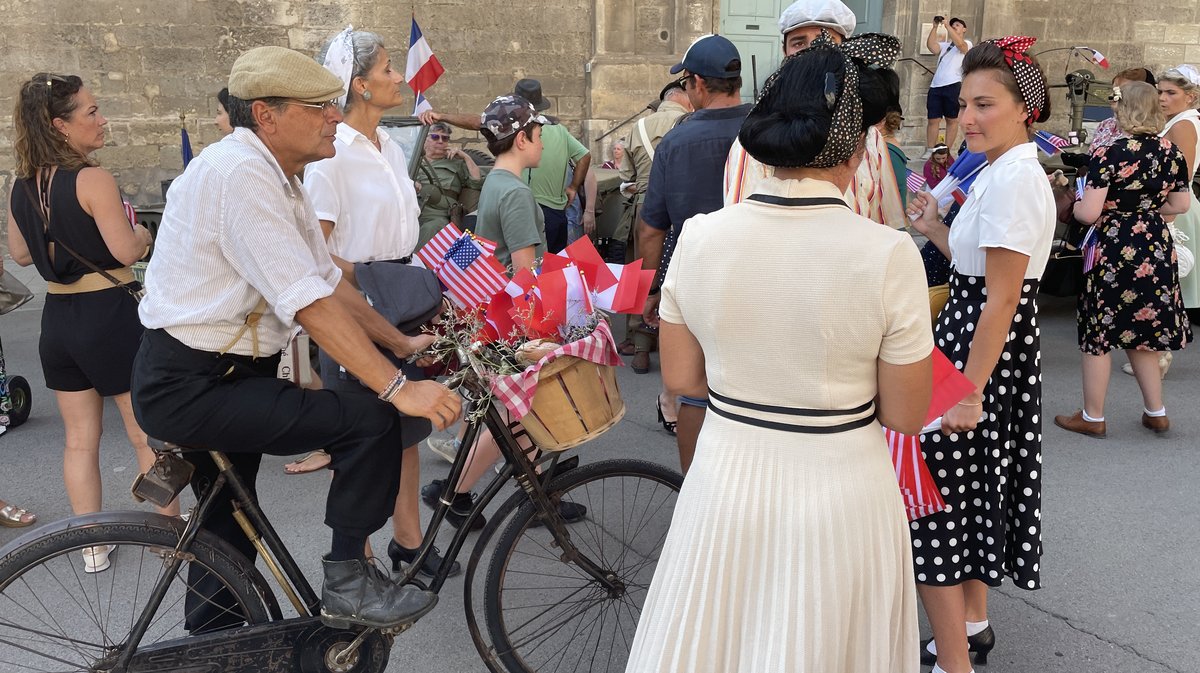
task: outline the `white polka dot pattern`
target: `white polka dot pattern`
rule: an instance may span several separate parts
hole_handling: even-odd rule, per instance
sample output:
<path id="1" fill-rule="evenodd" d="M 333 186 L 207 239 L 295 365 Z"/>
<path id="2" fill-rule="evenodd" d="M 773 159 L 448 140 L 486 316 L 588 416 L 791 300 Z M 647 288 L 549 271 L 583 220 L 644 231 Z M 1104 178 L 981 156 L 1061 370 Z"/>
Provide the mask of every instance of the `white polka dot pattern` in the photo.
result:
<path id="1" fill-rule="evenodd" d="M 949 509 L 914 521 L 910 524 L 917 582 L 932 585 L 954 585 L 973 578 L 998 587 L 1006 574 L 1022 589 L 1040 588 L 1041 524 L 1041 391 L 1040 344 L 1036 302 L 1037 282 L 1026 278 L 1019 307 L 1002 356 L 984 391 L 984 419 L 975 430 L 943 436 L 939 433 L 922 434 L 922 452 Z M 935 330 L 935 343 L 960 370 L 968 357 L 973 329 L 986 301 L 984 278 L 954 274 L 951 279 L 949 304 L 941 311 Z M 954 552 L 948 557 L 919 553 L 928 549 L 944 549 L 948 547 Z"/>

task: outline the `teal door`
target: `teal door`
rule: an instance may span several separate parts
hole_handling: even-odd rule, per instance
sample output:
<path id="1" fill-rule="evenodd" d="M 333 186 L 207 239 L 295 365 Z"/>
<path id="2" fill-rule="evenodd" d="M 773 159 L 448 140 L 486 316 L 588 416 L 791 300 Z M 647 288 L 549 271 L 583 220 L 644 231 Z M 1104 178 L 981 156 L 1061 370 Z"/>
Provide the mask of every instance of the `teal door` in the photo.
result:
<path id="1" fill-rule="evenodd" d="M 754 100 L 764 81 L 778 66 L 782 58 L 782 36 L 779 31 L 778 21 L 782 10 L 791 4 L 792 0 L 721 0 L 721 33 L 735 43 L 741 55 L 743 84 L 742 99 L 749 102 Z M 883 0 L 843 0 L 856 14 L 858 21 L 855 33 L 879 32 L 882 22 L 882 10 Z"/>

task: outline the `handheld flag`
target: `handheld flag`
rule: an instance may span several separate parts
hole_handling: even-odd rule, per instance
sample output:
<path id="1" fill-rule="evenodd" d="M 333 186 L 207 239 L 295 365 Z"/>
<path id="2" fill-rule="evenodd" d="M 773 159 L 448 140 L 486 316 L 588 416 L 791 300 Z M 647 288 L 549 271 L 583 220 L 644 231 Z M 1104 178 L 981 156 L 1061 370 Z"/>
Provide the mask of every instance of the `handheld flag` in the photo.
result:
<path id="1" fill-rule="evenodd" d="M 424 93 L 428 91 L 445 71 L 442 65 L 433 53 L 416 21 L 414 16 L 412 20 L 405 76 L 416 97 L 414 116 L 433 108 L 425 98 Z"/>
<path id="2" fill-rule="evenodd" d="M 948 170 L 946 177 L 930 190 L 930 194 L 937 200 L 940 209 L 948 208 L 952 202 L 964 203 L 971 185 L 979 174 L 987 165 L 986 156 L 982 153 L 962 151 Z M 916 215 L 910 215 L 910 219 L 916 219 Z"/>
<path id="3" fill-rule="evenodd" d="M 1041 130 L 1037 130 L 1034 136 L 1034 142 L 1040 150 L 1051 156 L 1059 152 L 1063 148 L 1071 145 L 1070 141 L 1047 131 Z"/>
<path id="4" fill-rule="evenodd" d="M 927 182 L 922 175 L 917 174 L 914 170 L 908 169 L 906 183 L 907 189 L 911 192 L 918 193 L 926 186 Z"/>
<path id="5" fill-rule="evenodd" d="M 189 135 L 185 128 L 181 124 L 181 151 L 183 167 L 186 168 L 188 164 L 193 158 L 193 152 L 190 141 Z"/>

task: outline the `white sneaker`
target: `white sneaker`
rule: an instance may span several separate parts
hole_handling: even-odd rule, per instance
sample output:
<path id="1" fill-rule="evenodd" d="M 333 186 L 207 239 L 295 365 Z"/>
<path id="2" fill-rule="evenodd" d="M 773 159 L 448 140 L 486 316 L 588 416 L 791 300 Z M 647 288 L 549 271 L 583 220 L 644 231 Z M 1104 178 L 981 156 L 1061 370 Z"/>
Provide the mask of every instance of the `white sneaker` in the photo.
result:
<path id="1" fill-rule="evenodd" d="M 102 572 L 106 570 L 111 566 L 110 555 L 115 549 L 115 545 L 104 545 L 84 548 L 82 552 L 85 565 L 85 572 L 90 574 Z"/>
<path id="2" fill-rule="evenodd" d="M 931 158 L 933 152 L 933 148 L 927 148 L 920 158 L 922 160 L 927 160 Z"/>
<path id="3" fill-rule="evenodd" d="M 428 448 L 448 462 L 453 463 L 455 460 L 459 449 L 460 443 L 457 438 L 441 438 L 429 437 L 425 443 Z"/>

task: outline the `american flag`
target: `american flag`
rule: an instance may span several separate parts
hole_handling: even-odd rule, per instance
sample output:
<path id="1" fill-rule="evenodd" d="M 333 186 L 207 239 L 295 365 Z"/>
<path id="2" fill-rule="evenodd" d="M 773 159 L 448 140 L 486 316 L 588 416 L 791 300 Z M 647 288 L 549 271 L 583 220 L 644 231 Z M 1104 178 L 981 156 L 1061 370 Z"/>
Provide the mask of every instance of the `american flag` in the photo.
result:
<path id="1" fill-rule="evenodd" d="M 476 237 L 472 234 L 466 234 L 452 223 L 448 223 L 415 254 L 425 267 L 435 271 L 443 264 L 447 253 L 454 244 L 464 236 L 468 236 L 478 244 L 481 249 L 490 255 L 495 253 L 496 244 L 483 238 Z"/>
<path id="2" fill-rule="evenodd" d="M 910 192 L 919 193 L 925 186 L 927 182 L 923 177 L 912 170 L 908 168 L 906 182 L 907 188 Z"/>
<path id="3" fill-rule="evenodd" d="M 482 245 L 482 240 L 460 232 L 456 239 L 448 229 L 458 229 L 450 225 L 418 252 L 418 257 L 426 267 L 432 269 L 446 289 L 446 294 L 460 307 L 471 308 L 488 303 L 492 297 L 505 288 L 508 280 L 503 268 L 487 248 Z"/>
<path id="4" fill-rule="evenodd" d="M 1071 141 L 1044 130 L 1035 131 L 1034 141 L 1038 148 L 1047 154 L 1052 156 L 1058 152 L 1063 148 L 1071 145 Z"/>

